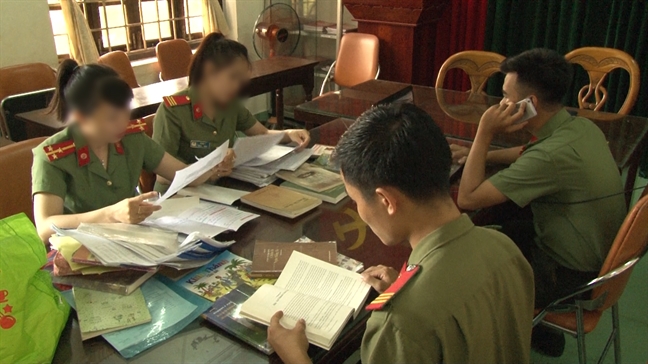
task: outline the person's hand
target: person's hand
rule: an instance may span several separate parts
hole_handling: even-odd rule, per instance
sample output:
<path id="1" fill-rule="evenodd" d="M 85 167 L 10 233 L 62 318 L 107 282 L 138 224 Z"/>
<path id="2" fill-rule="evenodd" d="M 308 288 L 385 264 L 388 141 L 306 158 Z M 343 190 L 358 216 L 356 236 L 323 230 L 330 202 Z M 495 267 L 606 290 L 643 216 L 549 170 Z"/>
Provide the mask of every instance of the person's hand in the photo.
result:
<path id="1" fill-rule="evenodd" d="M 294 142 L 298 144 L 296 150 L 299 151 L 303 150 L 310 142 L 310 135 L 308 131 L 304 129 L 291 129 L 285 131 L 287 135 L 291 142 Z"/>
<path id="2" fill-rule="evenodd" d="M 450 144 L 450 148 L 452 153 L 452 157 L 453 163 L 460 164 L 465 164 L 468 155 L 470 151 L 470 148 L 463 146 L 462 146 L 455 144 Z"/>
<path id="3" fill-rule="evenodd" d="M 162 207 L 158 205 L 154 205 L 144 200 L 148 199 L 158 197 L 158 192 L 153 191 L 131 198 L 125 199 L 112 206 L 111 205 L 109 217 L 111 221 L 132 224 L 137 224 L 143 221 L 154 212 L 160 210 Z"/>
<path id="4" fill-rule="evenodd" d="M 362 273 L 362 277 L 364 281 L 370 285 L 377 291 L 380 293 L 382 293 L 398 279 L 399 272 L 392 268 L 381 265 L 373 266 L 367 269 Z"/>
<path id="5" fill-rule="evenodd" d="M 309 344 L 305 332 L 305 322 L 302 318 L 298 321 L 293 329 L 287 329 L 282 326 L 280 321 L 283 316 L 283 311 L 278 311 L 272 316 L 268 330 L 268 341 L 275 351 L 285 364 L 302 364 L 311 363 L 307 353 Z"/>
<path id="6" fill-rule="evenodd" d="M 219 164 L 217 166 L 215 170 L 210 179 L 213 181 L 217 180 L 219 178 L 229 176 L 232 172 L 236 158 L 236 155 L 233 149 L 227 149 L 227 153 L 223 161 Z"/>
<path id="7" fill-rule="evenodd" d="M 482 116 L 479 125 L 478 131 L 486 133 L 491 136 L 500 133 L 510 133 L 520 130 L 526 126 L 527 122 L 517 123 L 524 115 L 526 103 L 522 103 L 516 113 L 515 110 L 516 104 L 511 102 L 503 102 L 498 105 L 491 106 Z"/>

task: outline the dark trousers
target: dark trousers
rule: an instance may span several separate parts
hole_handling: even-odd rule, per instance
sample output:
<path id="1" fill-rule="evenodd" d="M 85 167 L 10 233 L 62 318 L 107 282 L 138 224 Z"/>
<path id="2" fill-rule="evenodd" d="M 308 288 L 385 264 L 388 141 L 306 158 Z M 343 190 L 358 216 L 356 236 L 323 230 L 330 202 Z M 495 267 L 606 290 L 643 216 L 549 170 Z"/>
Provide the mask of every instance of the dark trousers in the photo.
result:
<path id="1" fill-rule="evenodd" d="M 509 221 L 501 224 L 502 228 L 501 232 L 505 234 L 514 241 L 530 264 L 534 272 L 535 290 L 535 304 L 536 308 L 544 308 L 555 300 L 574 292 L 576 288 L 590 281 L 598 276 L 598 272 L 583 272 L 570 269 L 559 264 L 551 257 L 538 247 L 534 240 L 536 236 L 532 220 L 518 220 L 516 221 Z"/>

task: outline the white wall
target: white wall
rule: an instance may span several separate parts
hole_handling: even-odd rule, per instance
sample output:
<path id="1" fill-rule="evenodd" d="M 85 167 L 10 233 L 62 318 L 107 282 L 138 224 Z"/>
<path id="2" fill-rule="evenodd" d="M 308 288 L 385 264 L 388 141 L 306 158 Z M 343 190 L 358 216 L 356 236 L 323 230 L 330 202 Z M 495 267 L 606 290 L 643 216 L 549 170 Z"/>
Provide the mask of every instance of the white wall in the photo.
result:
<path id="1" fill-rule="evenodd" d="M 56 67 L 58 62 L 51 25 L 47 0 L 0 0 L 0 67 L 24 63 L 41 62 Z"/>

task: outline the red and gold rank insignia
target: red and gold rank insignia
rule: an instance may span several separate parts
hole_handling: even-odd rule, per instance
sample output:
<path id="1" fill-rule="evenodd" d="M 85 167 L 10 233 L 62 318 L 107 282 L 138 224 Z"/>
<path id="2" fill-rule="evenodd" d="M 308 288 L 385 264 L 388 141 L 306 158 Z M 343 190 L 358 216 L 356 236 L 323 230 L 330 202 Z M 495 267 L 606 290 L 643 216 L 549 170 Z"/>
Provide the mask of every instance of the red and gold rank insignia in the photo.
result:
<path id="1" fill-rule="evenodd" d="M 71 140 L 63 142 L 44 147 L 44 150 L 50 162 L 54 161 L 58 159 L 62 158 L 75 152 L 75 145 L 74 141 Z"/>
<path id="2" fill-rule="evenodd" d="M 200 103 L 196 103 L 193 107 L 193 115 L 194 119 L 198 119 L 202 118 L 203 115 L 203 111 L 202 106 Z"/>
<path id="3" fill-rule="evenodd" d="M 397 292 L 404 287 L 409 280 L 416 275 L 420 268 L 420 265 L 408 265 L 405 263 L 402 268 L 398 277 L 394 283 L 375 299 L 368 305 L 367 305 L 365 309 L 371 311 L 376 310 L 380 310 L 384 307 L 386 303 L 390 301 Z"/>
<path id="4" fill-rule="evenodd" d="M 164 104 L 168 107 L 172 107 L 186 105 L 190 103 L 192 99 L 188 96 L 184 95 L 185 96 L 179 95 L 177 96 L 167 96 L 163 97 Z"/>
<path id="5" fill-rule="evenodd" d="M 122 155 L 124 154 L 124 150 L 123 145 L 121 142 L 118 142 L 114 144 L 115 149 L 118 154 Z"/>
<path id="6" fill-rule="evenodd" d="M 127 134 L 131 134 L 136 133 L 145 132 L 147 128 L 147 124 L 142 119 L 138 119 L 130 122 L 126 129 L 124 133 L 127 135 Z"/>

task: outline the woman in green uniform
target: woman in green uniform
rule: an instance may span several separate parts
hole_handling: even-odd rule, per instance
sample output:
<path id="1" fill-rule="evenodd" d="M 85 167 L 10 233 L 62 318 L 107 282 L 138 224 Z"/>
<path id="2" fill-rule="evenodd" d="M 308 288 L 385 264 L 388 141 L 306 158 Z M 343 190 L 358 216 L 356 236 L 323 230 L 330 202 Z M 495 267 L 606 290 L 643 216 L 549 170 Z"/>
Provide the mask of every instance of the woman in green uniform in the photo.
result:
<path id="1" fill-rule="evenodd" d="M 211 33 L 205 37 L 193 57 L 189 71 L 189 87 L 174 95 L 165 97 L 156 114 L 153 130 L 153 139 L 162 145 L 167 152 L 182 161 L 189 164 L 206 155 L 226 141 L 232 146 L 235 134 L 238 130 L 249 136 L 271 133 L 285 132 L 284 143 L 296 142 L 303 149 L 310 141 L 309 133 L 305 130 L 270 131 L 261 124 L 255 118 L 237 99 L 241 89 L 249 80 L 250 72 L 250 64 L 246 47 L 240 43 L 227 39 L 221 33 Z M 219 167 L 213 179 L 230 175 L 235 157 L 231 150 L 227 158 Z M 169 183 L 159 176 L 156 191 L 164 191 Z"/>
<path id="2" fill-rule="evenodd" d="M 81 223 L 104 223 L 108 222 L 139 223 L 160 207 L 145 201 L 156 196 L 156 192 L 139 195 L 136 190 L 142 169 L 153 172 L 170 180 L 174 178 L 175 172 L 187 166 L 166 153 L 164 149 L 144 134 L 145 126 L 141 121 L 131 122 L 129 105 L 133 95 L 132 90 L 113 70 L 105 66 L 94 64 L 80 66 L 73 60 L 66 60 L 59 66 L 56 92 L 52 101 L 52 111 L 56 112 L 59 119 L 72 121 L 66 128 L 49 138 L 33 150 L 32 189 L 36 227 L 43 241 L 47 242 L 52 233 L 51 224 L 63 228 L 76 228 Z M 200 184 L 206 181 L 215 171 L 211 171 L 193 183 Z"/>

